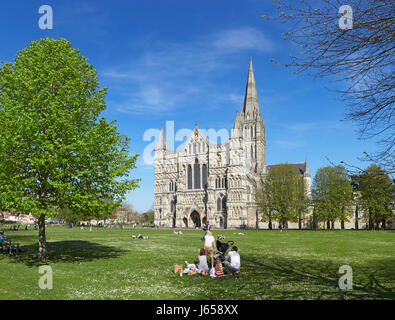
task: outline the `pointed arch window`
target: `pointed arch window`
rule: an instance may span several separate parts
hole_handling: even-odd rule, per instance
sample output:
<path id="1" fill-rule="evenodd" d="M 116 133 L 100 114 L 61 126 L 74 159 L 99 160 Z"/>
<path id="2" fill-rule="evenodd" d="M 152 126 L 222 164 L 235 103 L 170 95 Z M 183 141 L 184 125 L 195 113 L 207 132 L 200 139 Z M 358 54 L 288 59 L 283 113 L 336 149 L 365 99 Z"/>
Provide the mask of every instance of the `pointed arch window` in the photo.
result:
<path id="1" fill-rule="evenodd" d="M 194 169 L 194 189 L 200 189 L 201 184 L 200 175 L 200 165 L 197 159 L 195 160 Z"/>
<path id="2" fill-rule="evenodd" d="M 189 190 L 192 189 L 192 166 L 190 165 L 188 165 L 187 170 L 187 186 Z"/>
<path id="3" fill-rule="evenodd" d="M 202 188 L 206 188 L 207 186 L 207 165 L 205 164 L 203 164 L 202 169 Z"/>
<path id="4" fill-rule="evenodd" d="M 217 200 L 217 211 L 222 211 L 222 202 L 220 197 L 218 197 Z"/>
<path id="5" fill-rule="evenodd" d="M 226 207 L 226 196 L 225 196 L 222 194 L 220 194 L 217 199 L 217 211 L 224 211 Z"/>
<path id="6" fill-rule="evenodd" d="M 226 197 L 225 195 L 222 199 L 222 211 L 225 211 L 226 205 Z"/>

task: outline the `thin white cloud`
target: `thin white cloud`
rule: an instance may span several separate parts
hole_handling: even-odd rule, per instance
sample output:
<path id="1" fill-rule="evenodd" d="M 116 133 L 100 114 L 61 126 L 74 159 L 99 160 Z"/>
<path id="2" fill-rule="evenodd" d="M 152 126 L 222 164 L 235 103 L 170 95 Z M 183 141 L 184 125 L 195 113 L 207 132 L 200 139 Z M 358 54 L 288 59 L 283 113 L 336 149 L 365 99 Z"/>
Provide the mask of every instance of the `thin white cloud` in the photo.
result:
<path id="1" fill-rule="evenodd" d="M 240 95 L 238 95 L 231 93 L 229 96 L 229 100 L 233 103 L 239 106 L 241 106 L 242 105 L 244 100 L 244 96 Z"/>
<path id="2" fill-rule="evenodd" d="M 214 43 L 214 47 L 218 49 L 218 50 L 232 52 L 244 50 L 254 50 L 262 52 L 271 52 L 275 50 L 275 46 L 273 42 L 269 39 L 259 30 L 249 27 L 244 27 L 244 28 L 228 30 L 218 34 L 217 38 Z"/>
<path id="3" fill-rule="evenodd" d="M 210 108 L 216 108 L 217 104 L 226 101 L 236 104 L 242 104 L 242 98 L 226 90 L 221 90 L 216 82 L 217 75 L 225 73 L 232 67 L 225 59 L 232 59 L 236 53 L 273 50 L 274 46 L 260 30 L 248 27 L 238 29 L 226 30 L 213 34 L 201 36 L 184 43 L 165 42 L 152 39 L 146 46 L 143 54 L 139 57 L 133 57 L 133 61 L 128 65 L 115 66 L 102 72 L 106 84 L 112 92 L 118 95 L 118 101 L 108 105 L 114 108 L 119 112 L 132 113 L 162 113 L 172 111 L 177 109 L 190 107 L 191 101 L 198 101 Z"/>
<path id="4" fill-rule="evenodd" d="M 290 124 L 285 123 L 281 124 L 279 124 L 280 126 L 292 131 L 296 133 L 300 133 L 310 131 L 317 131 L 317 130 L 321 131 L 326 130 L 324 131 L 336 130 L 340 129 L 344 127 L 340 121 L 336 121 L 322 122 L 316 121 L 318 122 L 302 122 Z"/>

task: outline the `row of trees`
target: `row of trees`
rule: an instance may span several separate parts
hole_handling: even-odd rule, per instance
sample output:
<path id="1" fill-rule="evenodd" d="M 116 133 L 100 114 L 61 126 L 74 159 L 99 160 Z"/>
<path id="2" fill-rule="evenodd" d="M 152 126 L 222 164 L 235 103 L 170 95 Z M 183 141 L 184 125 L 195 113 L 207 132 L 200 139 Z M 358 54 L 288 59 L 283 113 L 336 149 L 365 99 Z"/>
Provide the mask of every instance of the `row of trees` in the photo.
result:
<path id="1" fill-rule="evenodd" d="M 304 178 L 297 168 L 289 164 L 283 164 L 273 168 L 268 174 L 261 188 L 256 190 L 256 201 L 264 221 L 268 221 L 270 229 L 274 220 L 287 227 L 288 222 L 298 222 L 300 229 L 308 211 L 312 213 L 310 217 L 310 228 L 317 228 L 320 222 L 325 222 L 328 229 L 333 228 L 335 221 L 340 221 L 343 229 L 345 223 L 355 214 L 354 207 L 360 212 L 358 218 L 362 218 L 368 225 L 370 229 L 386 227 L 386 222 L 393 216 L 394 204 L 394 184 L 389 175 L 380 167 L 373 164 L 358 175 L 349 175 L 346 169 L 342 166 L 328 166 L 319 169 L 314 178 L 311 194 Z"/>
<path id="2" fill-rule="evenodd" d="M 295 167 L 289 164 L 283 164 L 272 168 L 272 169 L 268 174 L 263 184 L 262 188 L 257 188 L 255 197 L 259 210 L 262 214 L 264 220 L 269 222 L 269 227 L 271 230 L 273 221 L 277 221 L 281 223 L 285 226 L 290 222 L 299 222 L 299 226 L 301 227 L 301 222 L 309 205 L 309 196 L 306 191 L 307 191 L 306 183 L 303 177 Z"/>
<path id="3" fill-rule="evenodd" d="M 132 204 L 131 204 L 127 202 L 123 202 L 121 207 L 117 208 L 115 213 L 118 221 L 125 224 L 140 223 L 150 223 L 150 224 L 154 222 L 154 211 L 151 209 L 143 213 L 140 213 L 133 208 Z"/>

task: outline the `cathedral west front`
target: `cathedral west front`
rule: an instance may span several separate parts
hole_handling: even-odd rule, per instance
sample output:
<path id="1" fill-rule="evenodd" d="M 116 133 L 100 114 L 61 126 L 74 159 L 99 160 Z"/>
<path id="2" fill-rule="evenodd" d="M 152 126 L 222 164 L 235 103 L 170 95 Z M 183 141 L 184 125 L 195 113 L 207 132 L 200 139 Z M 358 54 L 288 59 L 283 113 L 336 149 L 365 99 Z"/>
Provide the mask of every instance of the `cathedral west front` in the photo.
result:
<path id="1" fill-rule="evenodd" d="M 244 101 L 240 114 L 236 113 L 233 127 L 228 142 L 217 144 L 207 138 L 198 127 L 196 123 L 194 129 L 181 150 L 169 150 L 166 145 L 163 125 L 155 151 L 155 174 L 154 179 L 155 189 L 154 202 L 155 224 L 164 227 L 187 228 L 199 228 L 208 223 L 214 228 L 267 228 L 269 223 L 261 221 L 261 215 L 258 211 L 254 199 L 256 188 L 260 186 L 273 165 L 266 165 L 266 144 L 265 125 L 260 111 L 252 62 L 250 62 Z M 307 161 L 293 164 L 305 178 L 307 187 L 311 190 L 311 179 Z"/>

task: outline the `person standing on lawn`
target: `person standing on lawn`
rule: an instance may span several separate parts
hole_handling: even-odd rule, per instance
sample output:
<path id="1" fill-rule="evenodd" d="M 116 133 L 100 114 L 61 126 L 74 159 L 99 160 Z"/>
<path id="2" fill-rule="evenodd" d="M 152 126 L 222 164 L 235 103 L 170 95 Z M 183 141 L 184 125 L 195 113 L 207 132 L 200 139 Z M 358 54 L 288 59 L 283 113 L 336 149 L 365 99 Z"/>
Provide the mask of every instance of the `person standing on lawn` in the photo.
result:
<path id="1" fill-rule="evenodd" d="M 209 230 L 206 230 L 206 234 L 203 239 L 204 239 L 204 248 L 206 255 L 206 256 L 210 256 L 211 262 L 211 268 L 215 267 L 214 266 L 214 250 L 216 250 L 215 238 L 214 238 Z"/>

